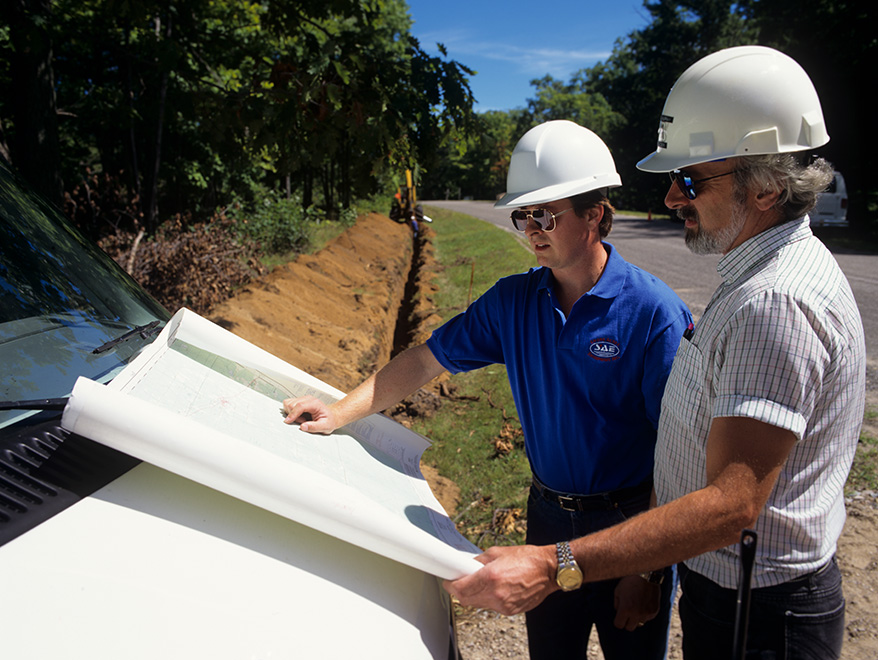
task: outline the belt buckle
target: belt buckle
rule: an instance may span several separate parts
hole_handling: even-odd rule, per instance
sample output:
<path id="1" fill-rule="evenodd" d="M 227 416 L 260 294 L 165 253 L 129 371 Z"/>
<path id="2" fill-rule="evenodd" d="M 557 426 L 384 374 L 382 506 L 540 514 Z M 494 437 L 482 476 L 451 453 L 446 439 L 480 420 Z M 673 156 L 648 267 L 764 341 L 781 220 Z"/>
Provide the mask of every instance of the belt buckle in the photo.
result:
<path id="1" fill-rule="evenodd" d="M 558 495 L 557 498 L 558 503 L 561 508 L 566 511 L 579 511 L 580 509 L 577 499 L 573 497 Z"/>

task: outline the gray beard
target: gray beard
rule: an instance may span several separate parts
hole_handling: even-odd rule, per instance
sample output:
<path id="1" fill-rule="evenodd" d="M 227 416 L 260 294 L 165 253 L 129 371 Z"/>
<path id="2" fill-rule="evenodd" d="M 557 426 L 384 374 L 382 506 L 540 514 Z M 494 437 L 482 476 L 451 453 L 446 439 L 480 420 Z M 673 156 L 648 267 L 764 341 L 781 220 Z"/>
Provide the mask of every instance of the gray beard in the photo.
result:
<path id="1" fill-rule="evenodd" d="M 710 233 L 706 232 L 699 223 L 697 230 L 686 229 L 685 238 L 686 245 L 692 253 L 700 255 L 721 254 L 728 252 L 731 246 L 742 230 L 746 219 L 746 215 L 738 204 L 733 205 L 732 214 L 727 225 Z M 694 216 L 697 220 L 697 212 Z"/>

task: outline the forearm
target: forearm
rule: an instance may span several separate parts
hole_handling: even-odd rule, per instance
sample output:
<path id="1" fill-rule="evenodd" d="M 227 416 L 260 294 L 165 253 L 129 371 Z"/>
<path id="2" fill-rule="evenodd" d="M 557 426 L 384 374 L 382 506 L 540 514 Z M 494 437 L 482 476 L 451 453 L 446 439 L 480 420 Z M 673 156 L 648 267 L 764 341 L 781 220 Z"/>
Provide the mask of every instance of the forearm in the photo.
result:
<path id="1" fill-rule="evenodd" d="M 368 378 L 338 402 L 333 403 L 330 407 L 339 427 L 390 407 L 442 373 L 444 369 L 424 343 L 399 354 L 379 371 Z"/>
<path id="2" fill-rule="evenodd" d="M 707 486 L 638 516 L 620 525 L 580 539 L 571 545 L 577 558 L 582 560 L 587 580 L 598 580 L 656 569 L 739 542 L 741 530 L 755 524 L 769 497 L 783 465 L 796 441 L 795 436 L 789 431 L 751 419 L 726 417 L 713 420 L 707 443 Z"/>
<path id="3" fill-rule="evenodd" d="M 785 461 L 796 440 L 791 432 L 746 418 L 717 418 L 713 421 L 707 445 L 707 486 L 621 523 L 570 542 L 571 549 L 588 582 L 622 577 L 665 567 L 704 553 L 737 543 L 743 529 L 754 524 L 764 507 Z M 508 615 L 529 610 L 558 588 L 554 578 L 557 565 L 554 545 L 491 548 L 478 558 L 486 565 L 475 573 L 446 584 L 446 588 L 465 605 L 491 608 Z"/>
<path id="4" fill-rule="evenodd" d="M 570 546 L 587 582 L 618 578 L 665 567 L 704 552 L 722 547 L 734 541 L 735 516 L 715 515 L 730 508 L 721 493 L 712 493 L 709 487 L 671 503 L 644 513 L 616 526 L 590 534 L 570 542 Z M 554 545 L 539 546 L 528 545 L 515 547 L 491 547 L 477 559 L 486 565 L 476 573 L 445 584 L 445 588 L 465 605 L 489 608 L 507 615 L 528 611 L 559 588 L 555 580 L 557 561 Z M 697 516 L 689 508 L 701 511 Z"/>
<path id="5" fill-rule="evenodd" d="M 584 573 L 585 579 L 589 582 L 620 577 L 660 569 L 701 554 L 721 548 L 737 542 L 741 531 L 748 523 L 746 516 L 742 515 L 740 501 L 725 494 L 721 489 L 711 485 L 682 497 L 658 508 L 654 508 L 619 525 L 599 531 L 571 542 L 571 548 Z"/>

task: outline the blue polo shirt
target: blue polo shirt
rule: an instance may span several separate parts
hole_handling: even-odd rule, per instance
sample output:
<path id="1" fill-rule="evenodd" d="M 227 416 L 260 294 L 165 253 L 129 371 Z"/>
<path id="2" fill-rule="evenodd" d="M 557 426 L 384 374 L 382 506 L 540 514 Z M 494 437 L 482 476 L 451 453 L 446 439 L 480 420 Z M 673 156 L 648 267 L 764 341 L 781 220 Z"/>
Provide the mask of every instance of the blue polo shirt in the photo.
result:
<path id="1" fill-rule="evenodd" d="M 496 363 L 505 364 L 525 437 L 525 447 L 535 476 L 548 487 L 565 493 L 594 494 L 642 484 L 652 473 L 660 403 L 675 351 L 692 317 L 682 300 L 662 281 L 624 260 L 610 244 L 603 243 L 610 256 L 602 276 L 594 288 L 577 301 L 566 320 L 553 293 L 554 280 L 550 269 L 540 268 L 503 278 L 466 310 L 436 330 L 426 342 L 436 359 L 453 374 Z"/>

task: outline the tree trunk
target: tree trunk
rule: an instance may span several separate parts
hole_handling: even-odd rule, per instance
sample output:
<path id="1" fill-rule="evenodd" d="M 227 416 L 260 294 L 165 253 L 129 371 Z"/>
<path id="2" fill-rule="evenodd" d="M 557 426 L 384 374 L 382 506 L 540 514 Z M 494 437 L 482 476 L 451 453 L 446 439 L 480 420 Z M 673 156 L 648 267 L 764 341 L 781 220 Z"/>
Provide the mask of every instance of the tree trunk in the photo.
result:
<path id="1" fill-rule="evenodd" d="M 60 171 L 60 152 L 57 115 L 55 101 L 51 35 L 46 26 L 52 24 L 51 0 L 3 0 L 0 4 L 0 14 L 10 27 L 9 34 L 14 49 L 10 67 L 12 87 L 15 92 L 10 99 L 14 124 L 13 136 L 9 145 L 10 158 L 23 177 L 39 192 L 60 208 L 63 200 L 63 187 Z"/>
<path id="2" fill-rule="evenodd" d="M 128 129 L 129 153 L 131 185 L 137 200 L 137 206 L 142 218 L 144 214 L 142 186 L 139 164 L 135 125 L 134 125 L 136 113 L 134 99 L 135 94 L 132 80 L 133 74 L 133 66 L 130 40 L 131 28 L 130 23 L 126 18 L 122 26 L 123 36 L 123 56 L 124 66 L 123 83 L 128 106 Z"/>
<path id="3" fill-rule="evenodd" d="M 302 179 L 302 206 L 304 210 L 310 207 L 313 203 L 313 175 L 310 170 L 306 170 L 303 174 Z"/>
<path id="4" fill-rule="evenodd" d="M 341 206 L 346 209 L 351 207 L 352 197 L 351 168 L 351 153 L 352 149 L 350 140 L 346 140 L 341 155 L 339 182 L 339 189 Z"/>
<path id="5" fill-rule="evenodd" d="M 145 208 L 145 222 L 148 232 L 153 233 L 158 225 L 158 194 L 164 120 L 166 105 L 167 91 L 169 79 L 169 72 L 165 70 L 160 73 L 160 84 L 156 117 L 155 136 L 152 163 L 149 174 L 149 179 L 145 194 L 146 199 Z M 168 14 L 164 37 L 170 39 L 172 32 L 170 14 Z M 161 19 L 156 17 L 156 32 L 158 37 L 161 29 Z"/>

